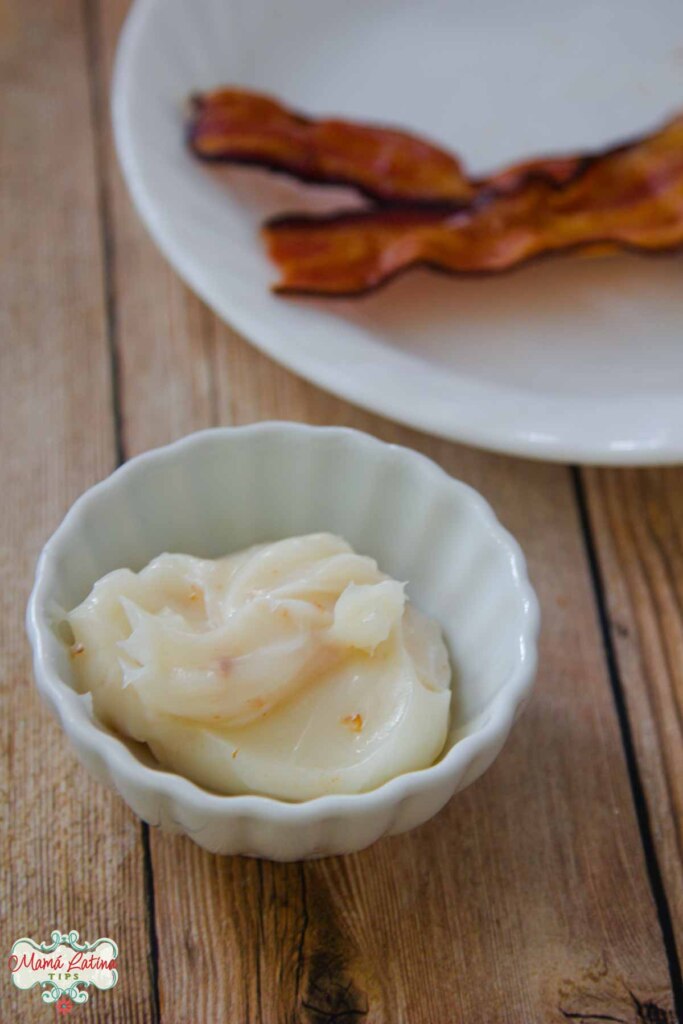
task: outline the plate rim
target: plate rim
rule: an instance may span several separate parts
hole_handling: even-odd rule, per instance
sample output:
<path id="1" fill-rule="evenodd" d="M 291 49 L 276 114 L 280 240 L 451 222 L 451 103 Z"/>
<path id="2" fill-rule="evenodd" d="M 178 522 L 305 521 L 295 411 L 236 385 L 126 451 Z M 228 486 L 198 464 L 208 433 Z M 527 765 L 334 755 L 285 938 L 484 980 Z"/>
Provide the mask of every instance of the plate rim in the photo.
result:
<path id="1" fill-rule="evenodd" d="M 202 279 L 173 230 L 169 219 L 159 215 L 159 208 L 146 184 L 135 153 L 135 141 L 126 110 L 127 82 L 137 46 L 143 41 L 146 22 L 164 0 L 135 0 L 120 31 L 113 68 L 110 105 L 115 149 L 125 182 L 137 213 L 157 247 L 179 276 L 221 320 L 233 328 L 251 344 L 290 371 L 325 391 L 362 409 L 428 435 L 497 453 L 558 463 L 613 466 L 668 465 L 683 462 L 683 434 L 638 441 L 600 441 L 596 443 L 586 439 L 571 439 L 555 434 L 524 432 L 517 428 L 504 437 L 501 425 L 492 429 L 480 420 L 476 422 L 458 417 L 456 408 L 453 418 L 445 422 L 440 414 L 431 415 L 427 405 L 411 405 L 411 415 L 406 415 L 401 400 L 387 398 L 380 393 L 366 394 L 358 381 L 326 371 L 322 364 L 311 364 L 306 355 L 300 356 L 252 327 L 239 301 L 222 301 Z"/>

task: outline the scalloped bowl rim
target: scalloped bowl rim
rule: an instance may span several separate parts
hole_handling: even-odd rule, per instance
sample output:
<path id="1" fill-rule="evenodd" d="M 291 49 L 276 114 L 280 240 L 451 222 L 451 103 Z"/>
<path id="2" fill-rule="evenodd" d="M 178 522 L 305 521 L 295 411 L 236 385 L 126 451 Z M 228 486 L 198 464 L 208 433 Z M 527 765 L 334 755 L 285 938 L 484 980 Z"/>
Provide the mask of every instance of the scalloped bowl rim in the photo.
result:
<path id="1" fill-rule="evenodd" d="M 474 488 L 452 477 L 426 456 L 407 447 L 382 441 L 355 429 L 344 427 L 320 427 L 281 421 L 269 421 L 244 426 L 207 428 L 131 458 L 101 481 L 90 487 L 76 500 L 44 546 L 36 565 L 35 580 L 27 607 L 26 626 L 33 651 L 35 683 L 75 746 L 103 759 L 113 781 L 120 775 L 150 795 L 158 794 L 213 815 L 246 816 L 294 824 L 321 821 L 331 815 L 345 815 L 387 808 L 453 778 L 456 784 L 472 761 L 484 750 L 501 747 L 511 728 L 517 711 L 531 692 L 537 663 L 537 639 L 540 626 L 539 604 L 527 574 L 526 563 L 520 545 L 498 520 L 490 505 Z M 500 691 L 491 700 L 480 724 L 470 733 L 456 741 L 434 765 L 400 775 L 365 793 L 324 795 L 299 802 L 290 802 L 262 795 L 223 795 L 210 792 L 184 776 L 165 769 L 146 766 L 115 733 L 98 729 L 88 717 L 81 697 L 61 676 L 49 657 L 46 640 L 53 633 L 47 611 L 51 585 L 56 574 L 55 563 L 63 538 L 78 528 L 81 514 L 92 500 L 156 463 L 169 460 L 210 439 L 254 436 L 284 432 L 292 435 L 310 433 L 349 438 L 352 443 L 397 452 L 434 481 L 458 490 L 461 497 L 475 509 L 485 527 L 505 548 L 514 585 L 523 609 L 523 629 L 520 633 L 517 664 Z"/>

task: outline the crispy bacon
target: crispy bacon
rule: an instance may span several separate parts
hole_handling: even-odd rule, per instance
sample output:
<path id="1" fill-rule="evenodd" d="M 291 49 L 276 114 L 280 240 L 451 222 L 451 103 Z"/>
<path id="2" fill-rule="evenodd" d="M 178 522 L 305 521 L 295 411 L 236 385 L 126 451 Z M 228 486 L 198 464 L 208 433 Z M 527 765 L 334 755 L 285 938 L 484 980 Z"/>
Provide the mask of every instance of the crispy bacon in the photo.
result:
<path id="1" fill-rule="evenodd" d="M 272 98 L 238 88 L 226 88 L 193 97 L 188 136 L 191 149 L 198 157 L 209 160 L 258 166 L 287 173 L 305 181 L 353 186 L 374 200 L 392 202 L 440 202 L 467 203 L 474 195 L 477 189 L 464 173 L 458 159 L 434 145 L 406 132 L 390 128 L 354 123 L 336 119 L 314 120 L 289 110 Z"/>
<path id="2" fill-rule="evenodd" d="M 584 160 L 564 184 L 526 174 L 513 191 L 482 193 L 469 208 L 379 208 L 320 217 L 288 216 L 273 219 L 263 229 L 270 255 L 282 273 L 275 290 L 280 293 L 337 296 L 356 295 L 371 291 L 409 268 L 422 265 L 452 273 L 499 273 L 546 254 L 599 248 L 601 252 L 622 249 L 654 252 L 683 247 L 683 116 L 649 137 Z"/>
<path id="3" fill-rule="evenodd" d="M 579 174 L 590 158 L 584 155 L 568 155 L 536 158 L 515 164 L 493 173 L 486 177 L 474 180 L 478 195 L 491 192 L 500 193 L 508 193 L 516 191 L 528 181 L 534 179 L 544 180 L 558 187 L 566 184 Z"/>
<path id="4" fill-rule="evenodd" d="M 238 88 L 225 88 L 192 97 L 192 111 L 188 128 L 189 145 L 196 156 L 209 161 L 257 166 L 291 175 L 303 181 L 352 186 L 377 202 L 437 205 L 465 205 L 484 190 L 515 191 L 527 178 L 540 177 L 561 185 L 576 174 L 584 160 L 579 156 L 541 158 L 523 162 L 481 179 L 467 176 L 458 157 L 408 132 L 386 127 L 333 119 L 314 120 L 290 110 L 271 97 Z"/>

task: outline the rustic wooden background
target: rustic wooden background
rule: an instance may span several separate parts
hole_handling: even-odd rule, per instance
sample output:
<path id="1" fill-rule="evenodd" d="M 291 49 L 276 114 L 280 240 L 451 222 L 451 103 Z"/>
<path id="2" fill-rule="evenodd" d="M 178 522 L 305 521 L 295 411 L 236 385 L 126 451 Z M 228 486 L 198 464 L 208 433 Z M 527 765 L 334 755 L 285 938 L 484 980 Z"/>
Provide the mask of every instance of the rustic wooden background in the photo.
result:
<path id="1" fill-rule="evenodd" d="M 3 849 L 2 938 L 6 951 L 20 934 L 43 940 L 55 926 L 116 938 L 121 950 L 120 984 L 73 1012 L 81 1021 L 182 1024 L 360 1024 L 519 1024 L 560 1021 L 674 1022 L 683 1002 L 679 953 L 683 939 L 683 470 L 579 470 L 499 457 L 427 438 L 359 411 L 305 384 L 269 361 L 219 321 L 185 288 L 153 247 L 131 207 L 113 155 L 108 113 L 108 91 L 113 55 L 128 0 L 0 0 L 1 372 L 0 411 L 1 469 Z M 167 837 L 142 825 L 119 799 L 89 780 L 34 693 L 22 618 L 37 552 L 75 497 L 127 457 L 203 426 L 275 417 L 354 426 L 422 450 L 484 493 L 525 548 L 544 612 L 540 675 L 536 696 L 496 765 L 427 826 L 350 857 L 288 866 L 208 855 L 186 839 Z M 41 1022 L 54 1013 L 34 993 L 18 993 L 5 975 L 0 1005 L 1 1021 Z"/>

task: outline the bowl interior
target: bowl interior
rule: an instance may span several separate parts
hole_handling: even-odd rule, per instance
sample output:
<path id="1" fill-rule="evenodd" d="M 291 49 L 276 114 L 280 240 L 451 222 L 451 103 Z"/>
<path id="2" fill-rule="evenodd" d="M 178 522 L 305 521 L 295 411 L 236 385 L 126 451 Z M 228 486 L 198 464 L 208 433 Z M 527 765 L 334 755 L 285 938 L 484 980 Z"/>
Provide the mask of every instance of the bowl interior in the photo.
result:
<path id="1" fill-rule="evenodd" d="M 48 546 L 39 609 L 50 625 L 47 654 L 63 680 L 72 686 L 72 670 L 59 629 L 61 616 L 84 598 L 97 578 L 122 565 L 137 570 L 162 551 L 177 551 L 213 558 L 255 543 L 315 531 L 330 531 L 342 535 L 360 552 L 373 556 L 384 571 L 408 583 L 408 594 L 415 604 L 441 623 L 454 665 L 454 706 L 450 742 L 475 729 L 518 666 L 525 641 L 525 595 L 515 548 L 484 502 L 466 486 L 456 483 L 423 457 L 350 431 L 324 430 L 279 426 L 208 432 L 132 461 L 78 502 Z"/>

